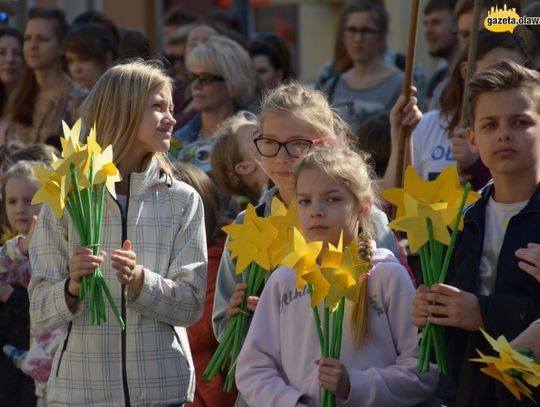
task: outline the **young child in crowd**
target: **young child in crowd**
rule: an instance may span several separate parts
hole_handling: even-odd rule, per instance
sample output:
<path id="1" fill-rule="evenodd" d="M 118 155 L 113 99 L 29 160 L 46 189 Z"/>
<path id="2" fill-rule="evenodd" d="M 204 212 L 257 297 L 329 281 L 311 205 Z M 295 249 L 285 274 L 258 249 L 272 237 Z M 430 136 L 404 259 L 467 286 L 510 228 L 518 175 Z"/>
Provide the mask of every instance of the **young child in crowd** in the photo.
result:
<path id="1" fill-rule="evenodd" d="M 262 103 L 260 119 L 260 132 L 253 137 L 260 164 L 274 185 L 261 197 L 260 204 L 256 209 L 259 216 L 269 216 L 271 199 L 276 196 L 288 207 L 292 201 L 295 193 L 293 173 L 302 156 L 322 145 L 347 148 L 351 133 L 349 128 L 336 112 L 331 109 L 325 96 L 321 92 L 309 89 L 296 82 L 278 86 L 268 93 Z M 229 319 L 239 311 L 246 286 L 242 281 L 242 277 L 236 274 L 234 264 L 231 260 L 229 252 L 226 248 L 222 257 L 218 273 L 213 314 L 214 332 L 219 341 Z M 374 227 L 374 238 L 379 246 L 389 248 L 397 253 L 397 247 L 392 233 L 388 228 L 386 215 L 374 205 L 370 214 Z M 248 306 L 251 310 L 255 309 L 258 297 L 248 298 Z M 404 106 L 404 111 L 418 111 L 414 104 Z M 241 212 L 235 222 L 241 222 L 244 216 Z"/>
<path id="2" fill-rule="evenodd" d="M 116 199 L 106 193 L 103 217 L 100 255 L 93 255 L 89 248 L 81 248 L 74 226 L 67 215 L 57 220 L 48 204 L 43 206 L 31 243 L 30 256 L 33 273 L 29 288 L 31 324 L 40 330 L 60 325 L 67 328 L 61 346 L 55 355 L 47 388 L 47 403 L 54 405 L 105 405 L 109 406 L 178 405 L 193 401 L 195 383 L 192 360 L 185 327 L 197 321 L 203 312 L 206 286 L 207 252 L 201 199 L 192 187 L 173 178 L 173 171 L 166 158 L 175 121 L 172 116 L 171 78 L 151 63 L 137 61 L 113 66 L 97 81 L 81 108 L 84 128 L 96 126 L 97 142 L 102 146 L 113 145 L 115 163 L 123 179 L 116 184 Z M 110 306 L 106 306 L 107 323 L 91 326 L 87 299 L 80 301 L 79 296 L 82 276 L 91 274 L 99 266 L 126 325 L 125 330 L 119 329 Z"/>
<path id="3" fill-rule="evenodd" d="M 247 198 L 252 204 L 256 204 L 268 183 L 268 177 L 255 159 L 256 152 L 253 142 L 253 136 L 258 129 L 257 117 L 249 111 L 240 111 L 222 124 L 214 135 L 215 140 L 212 155 L 212 177 L 221 190 L 233 196 L 241 196 Z"/>
<path id="4" fill-rule="evenodd" d="M 491 347 L 480 332 L 480 327 L 493 337 L 504 336 L 511 341 L 540 316 L 540 286 L 533 276 L 521 270 L 527 264 L 535 268 L 540 265 L 540 231 L 538 227 L 540 220 L 540 98 L 538 91 L 540 84 L 540 74 L 508 60 L 496 64 L 475 76 L 470 83 L 469 116 L 470 127 L 468 139 L 471 150 L 479 155 L 492 174 L 493 182 L 484 189 L 480 200 L 466 210 L 464 222 L 465 226 L 457 241 L 453 261 L 445 284 L 437 284 L 429 288 L 422 286 L 418 288 L 413 304 L 413 323 L 422 328 L 427 321 L 446 327 L 448 376 L 441 376 L 437 395 L 445 406 L 531 406 L 536 404 L 526 398 L 519 403 L 503 385 L 482 373 L 476 364 L 467 361 L 477 356 L 476 349 L 486 354 L 492 353 Z M 538 387 L 532 396 L 538 400 L 540 393 Z"/>
<path id="5" fill-rule="evenodd" d="M 368 167 L 360 155 L 345 150 L 321 148 L 313 151 L 303 158 L 295 171 L 297 205 L 299 218 L 306 240 L 337 245 L 342 232 L 344 247 L 357 237 L 360 257 L 374 264 L 367 279 L 362 282 L 356 303 L 346 302 L 341 359 L 321 358 L 314 320 L 311 314 L 311 297 L 296 288 L 296 271 L 286 267 L 280 267 L 270 275 L 259 302 L 238 361 L 236 379 L 239 390 L 250 406 L 319 406 L 320 388 L 326 389 L 335 395 L 339 405 L 362 406 L 412 406 L 428 398 L 435 388 L 437 375 L 433 370 L 428 374 L 417 374 L 418 335 L 409 315 L 414 287 L 406 270 L 389 250 L 376 248 L 372 239 L 371 207 L 376 200 L 374 183 Z M 292 301 L 283 301 L 288 293 Z"/>
<path id="6" fill-rule="evenodd" d="M 17 236 L 6 241 L 0 250 L 0 348 L 7 345 L 24 350 L 29 349 L 30 339 L 29 301 L 27 290 L 31 275 L 31 271 L 28 259 L 28 242 L 41 205 L 31 205 L 31 201 L 39 186 L 38 181 L 35 177 L 32 168 L 32 163 L 23 161 L 16 164 L 3 174 L 2 183 L 2 200 L 8 229 Z M 0 352 L 0 374 L 4 381 L 0 393 L 0 404 L 4 406 L 26 406 L 35 405 L 34 388 L 31 378 L 18 369 L 4 352 Z"/>

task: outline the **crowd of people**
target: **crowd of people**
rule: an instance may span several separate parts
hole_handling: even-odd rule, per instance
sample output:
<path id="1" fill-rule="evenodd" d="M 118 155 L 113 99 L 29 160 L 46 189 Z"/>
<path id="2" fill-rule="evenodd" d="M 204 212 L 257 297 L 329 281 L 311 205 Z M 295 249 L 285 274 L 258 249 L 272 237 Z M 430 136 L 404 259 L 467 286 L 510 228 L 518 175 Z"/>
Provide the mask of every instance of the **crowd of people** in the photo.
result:
<path id="1" fill-rule="evenodd" d="M 343 6 L 337 27 L 334 52 L 312 85 L 297 80 L 289 44 L 276 33 L 256 33 L 245 39 L 233 13 L 214 9 L 203 19 L 197 19 L 179 7 L 172 7 L 162 19 L 162 43 L 154 50 L 143 31 L 119 27 L 103 12 L 84 12 L 68 24 L 62 9 L 38 6 L 28 10 L 24 33 L 7 26 L 0 29 L 0 162 L 2 244 L 0 251 L 0 406 L 238 406 L 319 407 L 322 389 L 334 394 L 339 406 L 533 406 L 532 399 L 517 400 L 505 387 L 469 362 L 476 352 L 491 353 L 480 329 L 495 337 L 504 335 L 516 349 L 527 348 L 540 361 L 540 232 L 533 220 L 540 214 L 540 73 L 536 72 L 540 48 L 539 27 L 517 27 L 512 34 L 481 30 L 472 23 L 474 0 L 428 0 L 421 11 L 430 56 L 437 59 L 437 70 L 430 76 L 416 63 L 410 92 L 404 92 L 406 57 L 386 44 L 392 22 L 382 0 L 351 0 Z M 373 265 L 355 301 L 345 306 L 341 358 L 321 357 L 309 293 L 298 289 L 295 271 L 283 265 L 272 271 L 259 295 L 245 298 L 247 285 L 236 271 L 222 226 L 244 221 L 246 204 L 253 204 L 258 216 L 269 217 L 273 198 L 297 210 L 297 222 L 307 240 L 335 246 L 357 241 L 359 257 Z M 413 166 L 422 179 L 433 180 L 448 166 L 458 167 L 462 182 L 470 181 L 482 198 L 467 208 L 445 282 L 427 287 L 423 282 L 416 253 L 409 252 L 406 239 L 388 228 L 394 212 L 378 195 L 381 188 L 397 187 L 400 161 Z M 61 153 L 62 120 L 69 126 L 82 119 L 82 142 L 94 125 L 98 144 L 113 147 L 115 164 L 122 177 L 104 203 L 100 253 L 81 246 L 75 226 L 67 214 L 59 219 L 48 204 L 31 204 L 41 187 L 39 177 Z M 205 383 L 202 374 L 242 302 L 250 309 L 249 329 L 237 361 L 235 390 L 226 393 L 222 374 Z M 107 323 L 95 326 L 81 293 L 82 280 L 99 266 L 126 327 L 121 330 L 110 308 L 106 310 Z M 448 375 L 418 371 L 419 339 L 427 322 L 445 327 Z M 522 9 L 519 1 L 482 0 L 482 21 L 491 6 L 516 7 L 518 13 L 540 16 L 540 1 Z M 474 73 L 469 62 L 469 37 L 478 28 Z M 399 137 L 406 136 L 405 156 L 399 158 Z M 540 402 L 540 387 L 531 396 Z M 466 84 L 467 69 L 474 74 Z"/>

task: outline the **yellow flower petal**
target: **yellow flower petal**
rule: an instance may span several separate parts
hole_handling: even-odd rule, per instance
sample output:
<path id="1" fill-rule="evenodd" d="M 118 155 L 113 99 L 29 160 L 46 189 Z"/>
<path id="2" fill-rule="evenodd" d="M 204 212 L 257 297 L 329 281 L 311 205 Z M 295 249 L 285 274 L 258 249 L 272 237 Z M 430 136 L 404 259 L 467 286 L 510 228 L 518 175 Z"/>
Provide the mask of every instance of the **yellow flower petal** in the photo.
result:
<path id="1" fill-rule="evenodd" d="M 227 247 L 231 252 L 231 259 L 237 258 L 236 272 L 241 274 L 251 262 L 255 262 L 261 267 L 267 270 L 271 270 L 271 265 L 269 249 L 277 234 L 277 230 L 273 227 L 268 218 L 258 218 L 253 205 L 249 205 L 246 209 L 244 220 L 242 224 L 236 224 L 228 225 L 222 228 L 230 237 L 231 241 L 227 243 Z"/>

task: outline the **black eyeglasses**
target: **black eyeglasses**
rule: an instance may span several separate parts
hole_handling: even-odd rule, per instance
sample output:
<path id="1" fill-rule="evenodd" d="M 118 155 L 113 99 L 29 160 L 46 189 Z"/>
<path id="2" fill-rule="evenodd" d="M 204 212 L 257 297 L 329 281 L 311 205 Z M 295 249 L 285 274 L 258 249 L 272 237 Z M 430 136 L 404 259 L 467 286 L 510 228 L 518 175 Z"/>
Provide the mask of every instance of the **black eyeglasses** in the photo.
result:
<path id="1" fill-rule="evenodd" d="M 345 27 L 344 31 L 346 35 L 352 38 L 354 38 L 358 35 L 359 35 L 361 39 L 366 38 L 372 37 L 380 33 L 379 32 L 379 31 L 374 29 L 368 28 L 360 28 L 349 26 L 350 27 Z"/>
<path id="2" fill-rule="evenodd" d="M 205 72 L 199 73 L 188 73 L 186 79 L 187 83 L 191 85 L 195 80 L 198 80 L 199 84 L 203 86 L 210 85 L 217 81 L 221 82 L 225 81 L 224 77 Z"/>
<path id="3" fill-rule="evenodd" d="M 328 137 L 321 137 L 313 140 L 307 139 L 295 139 L 282 143 L 270 138 L 266 138 L 261 135 L 254 138 L 254 142 L 257 150 L 263 157 L 273 157 L 277 156 L 281 148 L 284 148 L 290 157 L 295 158 L 300 158 L 308 153 L 314 144 L 320 144 L 325 141 Z"/>

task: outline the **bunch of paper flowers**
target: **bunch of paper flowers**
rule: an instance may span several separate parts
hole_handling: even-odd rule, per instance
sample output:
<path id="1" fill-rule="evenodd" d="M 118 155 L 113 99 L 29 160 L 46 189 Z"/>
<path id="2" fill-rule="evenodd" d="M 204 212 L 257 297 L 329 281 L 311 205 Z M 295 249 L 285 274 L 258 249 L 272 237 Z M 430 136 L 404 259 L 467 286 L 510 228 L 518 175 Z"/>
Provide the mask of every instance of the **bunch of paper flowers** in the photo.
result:
<path id="1" fill-rule="evenodd" d="M 514 350 L 503 335 L 496 340 L 482 330 L 481 331 L 492 347 L 499 355 L 500 357 L 483 355 L 478 349 L 476 349 L 481 358 L 469 359 L 474 362 L 484 363 L 488 366 L 482 368 L 481 371 L 499 381 L 519 400 L 521 400 L 521 393 L 534 401 L 532 397 L 532 391 L 527 385 L 537 388 L 540 384 L 540 364 L 535 363 L 530 351 L 526 350 Z"/>
<path id="2" fill-rule="evenodd" d="M 62 158 L 53 155 L 52 169 L 35 166 L 34 171 L 41 185 L 32 200 L 32 204 L 47 203 L 51 208 L 56 217 L 61 218 L 66 209 L 78 233 L 81 246 L 90 248 L 95 256 L 99 253 L 102 218 L 105 193 L 106 188 L 112 196 L 116 198 L 114 184 L 122 178 L 113 161 L 113 153 L 111 144 L 103 150 L 96 141 L 95 127 L 91 131 L 86 144 L 80 143 L 81 120 L 79 119 L 71 130 L 63 121 L 64 136 L 61 140 L 62 148 Z M 124 329 L 124 323 L 107 286 L 101 271 L 98 267 L 91 275 L 82 277 L 79 297 L 81 301 L 87 297 L 91 324 L 100 324 L 106 321 L 104 296 L 108 300 L 120 328 Z"/>
<path id="3" fill-rule="evenodd" d="M 293 228 L 292 250 L 282 259 L 282 264 L 295 270 L 297 277 L 297 289 L 301 291 L 307 283 L 311 297 L 311 303 L 322 357 L 328 357 L 340 360 L 343 320 L 345 308 L 345 298 L 355 303 L 358 299 L 361 285 L 365 284 L 371 268 L 371 264 L 359 258 L 357 241 L 353 240 L 344 250 L 342 235 L 337 247 L 330 244 L 324 250 L 322 241 L 306 242 L 302 234 L 298 229 Z M 332 407 L 336 405 L 335 395 L 323 389 L 320 407 Z M 319 306 L 324 300 L 323 321 L 321 322 L 319 311 Z M 317 259 L 323 250 L 319 267 Z"/>
<path id="4" fill-rule="evenodd" d="M 421 263 L 423 282 L 429 287 L 436 283 L 444 283 L 457 235 L 458 229 L 463 229 L 463 222 L 462 218 L 464 205 L 474 203 L 480 196 L 477 192 L 470 192 L 470 183 L 466 184 L 465 189 L 461 188 L 456 168 L 449 166 L 433 181 L 427 181 L 420 178 L 410 165 L 405 171 L 404 187 L 384 190 L 381 194 L 387 201 L 397 206 L 396 219 L 389 224 L 394 230 L 406 232 L 411 251 L 419 253 Z M 447 374 L 444 333 L 440 326 L 435 326 L 428 322 L 424 328 L 422 334 L 418 368 L 419 372 L 428 372 L 429 368 L 431 349 L 433 346 L 439 373 Z M 452 227 L 452 234 L 449 233 L 448 227 Z"/>
<path id="5" fill-rule="evenodd" d="M 244 219 L 242 223 L 225 226 L 223 230 L 227 233 L 230 239 L 226 246 L 231 252 L 231 259 L 236 259 L 236 274 L 242 274 L 243 281 L 247 286 L 241 306 L 241 312 L 232 317 L 228 323 L 220 343 L 208 365 L 202 375 L 203 379 L 207 382 L 211 381 L 221 370 L 228 370 L 224 386 L 226 392 L 231 391 L 234 385 L 236 362 L 247 332 L 249 312 L 247 308 L 247 300 L 250 296 L 259 295 L 268 272 L 276 268 L 280 263 L 286 250 L 290 228 L 296 221 L 296 208 L 293 203 L 288 209 L 275 197 L 271 204 L 271 217 L 258 217 L 252 204 L 247 206 Z"/>

